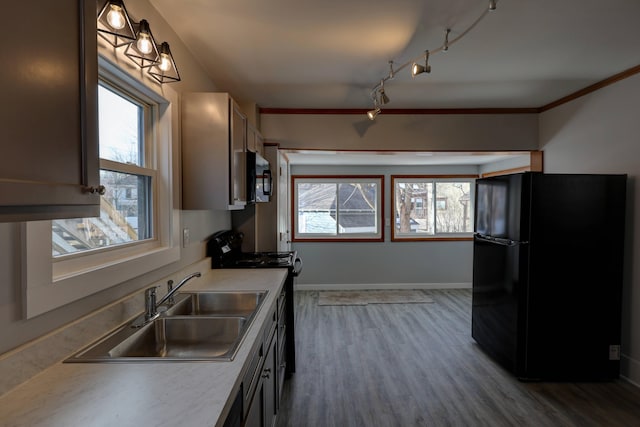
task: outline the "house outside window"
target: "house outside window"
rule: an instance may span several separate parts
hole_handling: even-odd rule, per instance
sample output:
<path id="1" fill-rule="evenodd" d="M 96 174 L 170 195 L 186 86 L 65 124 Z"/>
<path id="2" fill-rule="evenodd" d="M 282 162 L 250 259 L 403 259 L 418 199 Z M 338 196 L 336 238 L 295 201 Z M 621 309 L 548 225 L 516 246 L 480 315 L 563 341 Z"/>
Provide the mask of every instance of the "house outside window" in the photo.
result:
<path id="1" fill-rule="evenodd" d="M 383 186 L 384 176 L 293 176 L 294 202 L 293 225 L 293 239 L 299 241 L 303 240 L 320 241 L 382 241 L 384 226 L 383 210 L 384 191 Z"/>
<path id="2" fill-rule="evenodd" d="M 459 240 L 472 238 L 473 229 L 473 201 L 475 176 L 407 176 L 391 175 L 392 201 L 392 215 L 394 219 L 394 225 L 392 229 L 392 241 L 413 240 Z"/>
<path id="3" fill-rule="evenodd" d="M 154 148 L 145 138 L 153 106 L 105 82 L 101 82 L 99 86 L 98 98 L 100 154 L 100 181 L 107 191 L 101 198 L 100 216 L 95 218 L 64 219 L 52 221 L 52 256 L 56 257 L 140 241 L 153 237 L 152 221 L 153 217 L 152 198 L 155 182 L 155 170 L 151 167 L 149 159 Z"/>

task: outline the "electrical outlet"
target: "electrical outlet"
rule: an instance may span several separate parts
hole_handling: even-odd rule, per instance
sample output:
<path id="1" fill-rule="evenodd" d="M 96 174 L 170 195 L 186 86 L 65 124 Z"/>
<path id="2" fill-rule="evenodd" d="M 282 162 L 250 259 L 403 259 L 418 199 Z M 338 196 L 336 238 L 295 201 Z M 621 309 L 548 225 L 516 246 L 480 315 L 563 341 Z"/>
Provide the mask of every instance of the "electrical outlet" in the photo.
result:
<path id="1" fill-rule="evenodd" d="M 185 248 L 189 245 L 190 241 L 190 233 L 189 228 L 184 228 L 183 231 L 183 247 L 185 247 Z"/>

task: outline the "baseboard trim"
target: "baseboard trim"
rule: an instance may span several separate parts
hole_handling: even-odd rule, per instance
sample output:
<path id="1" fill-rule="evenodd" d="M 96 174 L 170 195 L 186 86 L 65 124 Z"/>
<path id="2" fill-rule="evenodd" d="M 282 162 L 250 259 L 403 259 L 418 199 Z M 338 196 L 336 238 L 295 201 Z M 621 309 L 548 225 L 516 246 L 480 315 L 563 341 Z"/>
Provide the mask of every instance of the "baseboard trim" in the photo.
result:
<path id="1" fill-rule="evenodd" d="M 295 290 L 306 291 L 333 290 L 368 290 L 391 289 L 471 289 L 472 285 L 471 283 L 366 283 L 362 284 L 295 284 Z"/>
<path id="2" fill-rule="evenodd" d="M 621 378 L 630 383 L 640 388 L 640 362 L 632 358 L 627 355 L 623 354 L 621 358 Z"/>

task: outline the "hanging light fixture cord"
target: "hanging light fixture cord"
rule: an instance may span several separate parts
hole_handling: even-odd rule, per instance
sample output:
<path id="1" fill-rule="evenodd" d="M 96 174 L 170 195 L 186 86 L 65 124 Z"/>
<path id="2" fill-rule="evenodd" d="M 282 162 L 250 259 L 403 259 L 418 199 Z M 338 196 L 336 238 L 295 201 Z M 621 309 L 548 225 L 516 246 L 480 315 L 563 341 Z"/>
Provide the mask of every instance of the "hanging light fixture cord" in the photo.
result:
<path id="1" fill-rule="evenodd" d="M 407 67 L 411 66 L 419 60 L 424 60 L 426 54 L 422 53 L 421 55 L 413 58 L 402 64 L 397 68 L 393 69 L 393 61 L 389 61 L 390 66 L 390 70 L 389 74 L 381 79 L 379 84 L 373 87 L 371 91 L 371 97 L 373 101 L 376 114 L 374 115 L 369 114 L 369 117 L 372 121 L 381 111 L 378 96 L 381 91 L 384 91 L 384 82 L 394 78 L 395 75 Z M 497 0 L 490 0 L 489 5 L 472 24 L 452 40 L 449 40 L 450 28 L 445 29 L 445 36 L 443 45 L 433 50 L 427 50 L 430 56 L 440 52 L 447 52 L 449 48 L 469 33 L 479 22 L 483 20 L 486 15 L 496 9 Z"/>

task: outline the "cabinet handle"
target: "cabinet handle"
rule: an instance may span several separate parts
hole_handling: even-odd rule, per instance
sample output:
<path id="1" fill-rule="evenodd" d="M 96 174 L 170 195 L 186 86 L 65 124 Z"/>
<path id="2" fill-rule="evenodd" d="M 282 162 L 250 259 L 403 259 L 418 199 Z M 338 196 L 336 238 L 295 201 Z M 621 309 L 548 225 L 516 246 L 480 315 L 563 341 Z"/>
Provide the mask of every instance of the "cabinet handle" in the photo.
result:
<path id="1" fill-rule="evenodd" d="M 84 190 L 89 193 L 94 194 L 96 193 L 100 195 L 104 195 L 106 193 L 106 189 L 104 185 L 100 185 L 96 187 L 93 186 L 84 188 L 86 189 Z"/>

